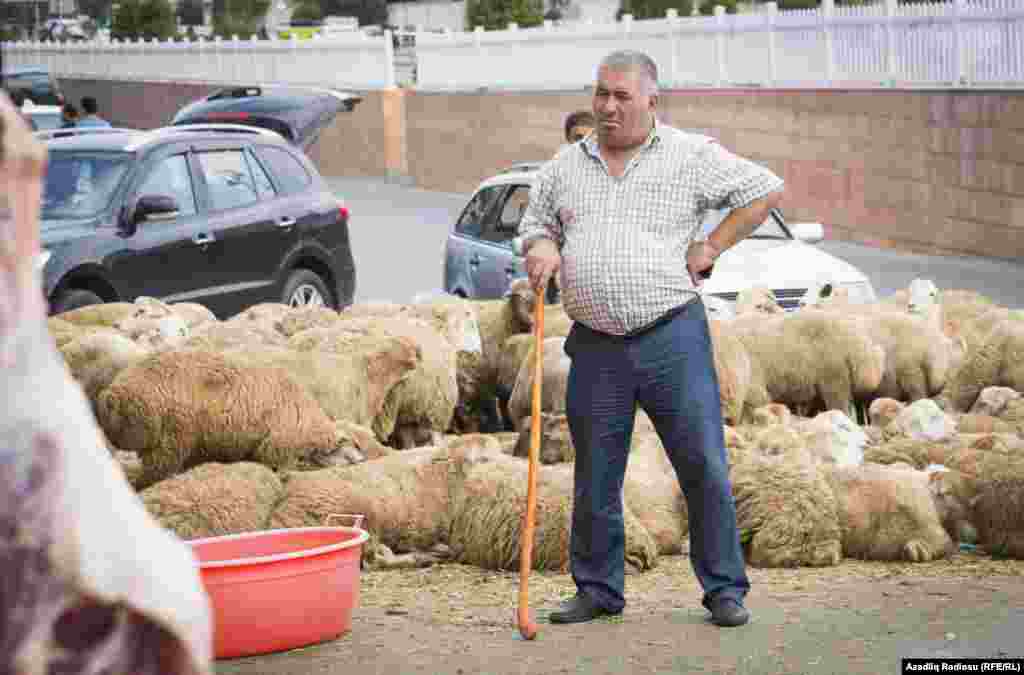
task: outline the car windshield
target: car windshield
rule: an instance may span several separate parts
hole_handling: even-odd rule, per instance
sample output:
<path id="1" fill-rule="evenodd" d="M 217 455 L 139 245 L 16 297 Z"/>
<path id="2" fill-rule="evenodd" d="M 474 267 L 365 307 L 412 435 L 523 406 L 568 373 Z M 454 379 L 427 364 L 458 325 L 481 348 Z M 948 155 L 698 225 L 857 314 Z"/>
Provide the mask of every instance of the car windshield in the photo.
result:
<path id="1" fill-rule="evenodd" d="M 768 219 L 757 228 L 750 236 L 750 238 L 761 239 L 773 239 L 788 240 L 793 238 L 779 223 L 771 214 Z M 702 224 L 705 236 L 710 234 L 718 225 L 731 211 L 724 208 L 724 210 L 710 211 Z"/>
<path id="2" fill-rule="evenodd" d="M 94 217 L 108 207 L 115 191 L 130 165 L 130 154 L 118 152 L 85 152 L 51 151 L 48 160 L 47 173 L 43 193 L 42 216 L 43 220 L 62 220 Z"/>
<path id="3" fill-rule="evenodd" d="M 27 115 L 31 125 L 34 130 L 51 130 L 60 128 L 63 122 L 61 112 L 45 113 L 34 112 Z"/>

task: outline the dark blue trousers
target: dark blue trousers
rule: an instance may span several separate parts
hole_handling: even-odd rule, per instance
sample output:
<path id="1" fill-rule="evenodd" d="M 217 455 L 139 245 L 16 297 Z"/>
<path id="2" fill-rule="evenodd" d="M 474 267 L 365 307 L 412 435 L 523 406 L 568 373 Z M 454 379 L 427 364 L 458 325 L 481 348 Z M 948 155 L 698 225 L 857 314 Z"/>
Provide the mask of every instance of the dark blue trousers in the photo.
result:
<path id="1" fill-rule="evenodd" d="M 704 592 L 703 603 L 706 608 L 712 598 L 722 593 L 742 602 L 749 589 L 728 474 L 719 389 L 705 310 L 701 299 L 694 299 L 672 318 L 634 336 L 621 337 L 599 333 L 577 322 L 566 340 L 565 351 L 571 358 L 567 395 L 567 417 L 576 452 L 571 540 L 571 573 L 579 590 L 613 613 L 624 608 L 624 529 L 622 491 L 637 405 L 650 417 L 671 461 L 688 505 L 691 562 Z"/>

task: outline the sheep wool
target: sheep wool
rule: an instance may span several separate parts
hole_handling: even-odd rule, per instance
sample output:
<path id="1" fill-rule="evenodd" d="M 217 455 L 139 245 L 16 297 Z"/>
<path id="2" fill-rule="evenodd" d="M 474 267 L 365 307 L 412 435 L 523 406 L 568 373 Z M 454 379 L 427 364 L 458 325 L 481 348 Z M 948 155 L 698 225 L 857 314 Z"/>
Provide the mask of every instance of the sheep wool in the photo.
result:
<path id="1" fill-rule="evenodd" d="M 750 451 L 735 457 L 730 473 L 739 529 L 749 563 L 757 567 L 834 566 L 842 560 L 841 534 L 837 514 L 837 505 L 832 491 L 814 462 L 797 453 L 770 458 Z"/>
<path id="2" fill-rule="evenodd" d="M 136 343 L 116 330 L 104 328 L 99 328 L 94 331 L 80 336 L 64 345 L 60 351 L 71 374 L 82 387 L 88 399 L 94 406 L 98 396 L 122 370 L 142 360 L 150 354 L 150 350 Z"/>
<path id="3" fill-rule="evenodd" d="M 421 358 L 418 346 L 411 339 L 399 337 L 381 337 L 367 342 L 363 348 L 341 352 L 311 351 L 300 351 L 284 347 L 254 345 L 226 350 L 224 354 L 248 366 L 270 366 L 282 368 L 314 398 L 327 416 L 336 421 L 345 420 L 359 425 L 370 426 L 383 409 L 385 399 L 394 387 L 405 378 L 419 365 Z"/>
<path id="4" fill-rule="evenodd" d="M 356 317 L 346 318 L 324 335 L 318 349 L 335 350 L 339 346 L 329 337 L 337 331 L 360 334 L 369 337 L 404 337 L 416 343 L 421 353 L 420 363 L 388 392 L 381 411 L 374 420 L 372 425 L 379 438 L 393 447 L 405 449 L 431 442 L 433 434 L 444 434 L 450 428 L 458 400 L 457 360 L 455 348 L 433 325 L 420 319 L 396 317 Z M 309 334 L 313 331 L 305 331 L 295 336 L 292 340 Z"/>
<path id="5" fill-rule="evenodd" d="M 997 386 L 1010 388 L 1019 392 L 1024 391 L 1024 319 L 1010 318 L 995 325 L 979 347 L 968 354 L 963 363 L 949 383 L 947 397 L 956 409 L 962 411 L 969 410 L 986 387 Z"/>
<path id="6" fill-rule="evenodd" d="M 552 413 L 564 413 L 571 360 L 564 351 L 565 337 L 552 337 L 544 339 L 542 346 L 541 411 Z M 508 405 L 508 413 L 514 426 L 518 428 L 520 420 L 530 415 L 532 410 L 532 391 L 534 384 L 534 371 L 535 351 L 532 343 L 520 366 Z"/>
<path id="7" fill-rule="evenodd" d="M 451 483 L 457 474 L 458 464 L 447 450 L 430 447 L 420 447 L 396 453 L 357 465 L 290 473 L 285 484 L 285 493 L 271 515 L 270 528 L 286 528 L 324 525 L 332 514 L 362 514 L 366 516 L 364 526 L 375 542 L 383 543 L 396 553 L 427 550 L 445 539 L 447 533 Z"/>
<path id="8" fill-rule="evenodd" d="M 157 353 L 121 372 L 97 399 L 97 416 L 104 431 L 119 449 L 138 452 L 145 473 L 139 484 L 143 488 L 203 462 L 255 461 L 277 469 L 289 467 L 300 458 L 316 453 L 328 455 L 336 448 L 335 426 L 318 404 L 284 369 L 266 366 L 247 366 L 218 353 L 189 350 Z"/>
<path id="9" fill-rule="evenodd" d="M 865 464 L 860 466 L 831 467 L 824 469 L 837 500 L 844 556 L 868 560 L 925 562 L 952 555 L 953 543 L 943 526 L 926 482 L 914 479 L 910 471 L 874 464 Z"/>
<path id="10" fill-rule="evenodd" d="M 463 563 L 496 570 L 510 570 L 519 569 L 521 529 L 524 520 L 528 463 L 520 459 L 500 456 L 489 461 L 473 464 L 468 468 L 453 501 L 449 542 L 455 559 Z M 568 570 L 572 495 L 572 467 L 564 465 L 541 466 L 538 478 L 536 526 L 531 564 L 534 570 Z M 626 544 L 625 557 L 627 565 L 642 572 L 657 566 L 658 548 L 655 541 L 625 503 L 623 510 Z"/>
<path id="11" fill-rule="evenodd" d="M 282 480 L 270 469 L 260 464 L 245 462 L 225 464 L 211 462 L 194 467 L 186 472 L 161 481 L 143 490 L 140 497 L 147 510 L 164 527 L 184 539 L 219 536 L 267 529 L 267 525 L 272 509 L 283 494 Z"/>

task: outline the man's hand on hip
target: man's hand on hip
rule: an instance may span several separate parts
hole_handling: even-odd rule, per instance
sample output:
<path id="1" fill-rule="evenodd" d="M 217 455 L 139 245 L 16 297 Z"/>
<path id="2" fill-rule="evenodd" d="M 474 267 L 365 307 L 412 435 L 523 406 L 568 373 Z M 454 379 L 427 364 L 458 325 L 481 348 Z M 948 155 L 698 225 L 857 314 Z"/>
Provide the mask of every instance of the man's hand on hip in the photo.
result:
<path id="1" fill-rule="evenodd" d="M 558 273 L 562 261 L 561 256 L 555 243 L 548 238 L 540 238 L 533 242 L 526 251 L 526 268 L 531 285 L 536 293 L 546 291 L 549 281 L 553 278 L 558 282 Z"/>
<path id="2" fill-rule="evenodd" d="M 691 243 L 687 252 L 687 267 L 691 277 L 694 286 L 699 288 L 705 280 L 701 277 L 701 273 L 708 272 L 713 267 L 715 260 L 718 256 L 719 252 L 712 244 L 705 240 Z"/>

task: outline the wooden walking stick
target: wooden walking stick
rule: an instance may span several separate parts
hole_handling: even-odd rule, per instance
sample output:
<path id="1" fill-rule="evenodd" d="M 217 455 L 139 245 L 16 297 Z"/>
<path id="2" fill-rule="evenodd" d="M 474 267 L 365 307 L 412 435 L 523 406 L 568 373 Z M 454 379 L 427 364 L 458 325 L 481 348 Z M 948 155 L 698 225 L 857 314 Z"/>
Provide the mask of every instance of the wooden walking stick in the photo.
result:
<path id="1" fill-rule="evenodd" d="M 525 640 L 532 640 L 536 637 L 537 627 L 530 617 L 528 594 L 529 575 L 532 567 L 532 554 L 536 508 L 536 489 L 539 460 L 539 453 L 541 422 L 541 387 L 543 371 L 543 358 L 542 351 L 544 336 L 544 292 L 541 290 L 536 293 L 534 318 L 534 368 L 532 394 L 531 436 L 528 460 L 528 475 L 527 506 L 521 531 L 520 552 L 520 580 L 518 610 L 518 625 L 520 633 Z"/>

